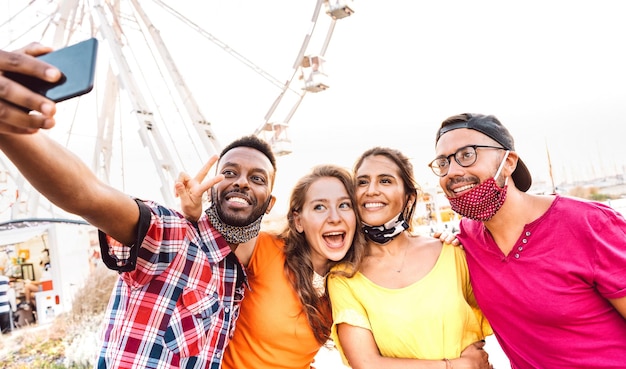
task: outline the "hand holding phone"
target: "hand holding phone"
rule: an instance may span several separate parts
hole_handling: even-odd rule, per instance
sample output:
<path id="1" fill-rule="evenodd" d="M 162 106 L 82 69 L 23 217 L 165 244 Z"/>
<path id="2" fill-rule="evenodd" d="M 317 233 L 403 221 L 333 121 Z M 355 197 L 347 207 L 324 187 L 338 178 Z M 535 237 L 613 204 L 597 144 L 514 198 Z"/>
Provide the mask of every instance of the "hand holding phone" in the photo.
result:
<path id="1" fill-rule="evenodd" d="M 56 67 L 61 71 L 63 75 L 59 81 L 55 83 L 50 83 L 34 77 L 12 72 L 5 72 L 4 76 L 26 87 L 35 92 L 45 96 L 56 103 L 88 93 L 93 89 L 94 81 L 95 67 L 97 55 L 98 41 L 96 38 L 91 38 L 76 44 L 36 57 Z"/>
<path id="2" fill-rule="evenodd" d="M 55 124 L 54 116 L 56 112 L 55 104 L 48 99 L 9 79 L 4 75 L 11 71 L 31 75 L 45 80 L 56 81 L 62 76 L 61 72 L 36 58 L 37 56 L 53 51 L 50 47 L 33 42 L 16 51 L 0 50 L 0 112 L 0 135 L 7 134 L 31 134 L 36 132 L 40 129 L 51 129 Z M 28 114 L 31 109 L 36 110 L 39 114 Z"/>

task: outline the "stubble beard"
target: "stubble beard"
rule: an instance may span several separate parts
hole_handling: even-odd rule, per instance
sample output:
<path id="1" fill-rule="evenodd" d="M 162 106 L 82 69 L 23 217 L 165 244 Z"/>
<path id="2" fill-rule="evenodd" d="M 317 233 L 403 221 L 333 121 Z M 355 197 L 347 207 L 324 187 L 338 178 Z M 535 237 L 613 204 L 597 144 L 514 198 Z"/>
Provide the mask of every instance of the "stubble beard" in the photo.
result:
<path id="1" fill-rule="evenodd" d="M 216 211 L 221 221 L 228 225 L 238 227 L 248 226 L 254 222 L 260 217 L 263 216 L 269 205 L 270 196 L 263 206 L 259 207 L 258 203 L 255 198 L 251 199 L 253 211 L 249 216 L 245 217 L 236 212 L 225 211 L 222 206 L 222 201 L 226 201 L 221 196 L 217 196 L 217 192 L 213 187 L 211 190 L 211 196 L 215 203 Z"/>

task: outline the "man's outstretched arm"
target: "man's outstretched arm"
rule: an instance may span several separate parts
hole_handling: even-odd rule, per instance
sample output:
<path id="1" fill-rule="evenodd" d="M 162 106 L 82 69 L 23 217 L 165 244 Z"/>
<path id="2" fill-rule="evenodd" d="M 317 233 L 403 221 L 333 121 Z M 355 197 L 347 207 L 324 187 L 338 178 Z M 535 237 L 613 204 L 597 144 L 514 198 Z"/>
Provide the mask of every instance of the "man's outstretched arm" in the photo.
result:
<path id="1" fill-rule="evenodd" d="M 100 181 L 83 162 L 80 158 L 50 138 L 43 131 L 29 135 L 7 134 L 0 134 L 0 148 L 35 189 L 57 206 L 69 212 L 80 216 L 93 225 L 126 245 L 130 245 L 135 242 L 136 230 L 139 217 L 139 209 L 134 200 L 125 194 Z"/>

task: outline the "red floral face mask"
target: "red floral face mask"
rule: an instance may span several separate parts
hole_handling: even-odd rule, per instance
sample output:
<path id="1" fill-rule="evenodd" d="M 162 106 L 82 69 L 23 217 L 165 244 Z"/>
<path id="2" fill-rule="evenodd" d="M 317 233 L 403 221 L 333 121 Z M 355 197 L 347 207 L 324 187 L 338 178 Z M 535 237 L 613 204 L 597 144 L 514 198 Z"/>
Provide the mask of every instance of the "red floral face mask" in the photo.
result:
<path id="1" fill-rule="evenodd" d="M 510 151 L 507 151 L 495 175 L 461 196 L 452 198 L 448 197 L 452 210 L 465 217 L 479 221 L 486 221 L 492 218 L 501 207 L 505 201 L 508 186 L 506 185 L 507 179 L 504 186 L 500 188 L 495 180 L 499 175 L 507 157 Z"/>

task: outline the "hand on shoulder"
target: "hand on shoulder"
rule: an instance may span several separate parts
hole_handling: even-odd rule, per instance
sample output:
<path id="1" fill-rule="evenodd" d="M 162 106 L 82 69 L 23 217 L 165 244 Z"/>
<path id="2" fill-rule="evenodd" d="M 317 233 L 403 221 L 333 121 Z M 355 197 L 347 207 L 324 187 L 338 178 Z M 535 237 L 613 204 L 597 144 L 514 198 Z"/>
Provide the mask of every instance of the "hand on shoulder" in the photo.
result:
<path id="1" fill-rule="evenodd" d="M 433 237 L 439 239 L 441 242 L 461 247 L 463 250 L 463 247 L 460 242 L 456 236 L 457 233 L 447 232 L 449 231 L 445 231 L 441 232 L 437 232 L 433 233 Z"/>

